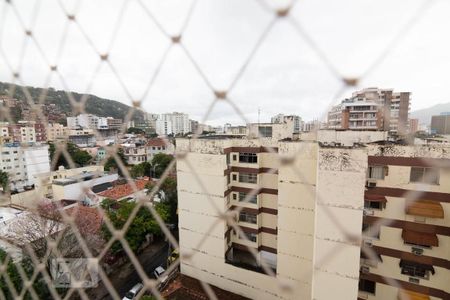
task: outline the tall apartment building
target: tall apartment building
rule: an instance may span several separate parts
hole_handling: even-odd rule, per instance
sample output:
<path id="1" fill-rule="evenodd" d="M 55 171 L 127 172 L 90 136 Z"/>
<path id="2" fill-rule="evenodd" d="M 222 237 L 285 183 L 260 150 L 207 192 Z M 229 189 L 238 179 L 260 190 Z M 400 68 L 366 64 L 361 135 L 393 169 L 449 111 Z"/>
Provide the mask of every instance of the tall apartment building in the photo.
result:
<path id="1" fill-rule="evenodd" d="M 432 133 L 441 134 L 447 135 L 450 134 L 450 112 L 446 113 L 441 113 L 440 115 L 432 116 L 431 123 L 431 129 Z"/>
<path id="2" fill-rule="evenodd" d="M 182 273 L 252 299 L 404 299 L 409 295 L 416 297 L 411 299 L 450 299 L 450 251 L 450 149 L 440 146 L 408 146 L 371 144 L 349 147 L 320 147 L 316 142 L 298 141 L 278 141 L 274 139 L 205 139 L 177 139 L 177 152 L 188 154 L 179 156 L 177 163 L 179 210 L 179 229 Z M 221 215 L 234 212 L 237 224 L 248 239 L 243 238 Z M 262 268 L 263 264 L 273 270 L 274 276 L 267 275 Z M 368 248 L 376 255 L 365 254 Z"/>
<path id="3" fill-rule="evenodd" d="M 0 169 L 3 171 L 8 173 L 11 190 L 21 190 L 25 187 L 34 185 L 36 181 L 35 175 L 42 173 L 50 172 L 50 159 L 47 145 L 35 146 L 22 146 L 18 143 L 9 143 L 0 146 Z"/>
<path id="4" fill-rule="evenodd" d="M 419 129 L 419 119 L 414 118 L 410 118 L 409 121 L 409 133 L 416 133 Z"/>
<path id="5" fill-rule="evenodd" d="M 166 136 L 172 134 L 173 134 L 172 123 L 172 122 L 167 120 L 158 119 L 155 124 L 156 124 L 155 130 L 158 135 Z"/>
<path id="6" fill-rule="evenodd" d="M 185 134 L 191 132 L 191 124 L 189 119 L 189 115 L 184 113 L 175 112 L 171 113 L 161 114 L 156 122 L 156 133 L 160 135 L 165 135 L 174 134 L 172 135 Z"/>
<path id="7" fill-rule="evenodd" d="M 111 117 L 107 117 L 106 120 L 106 124 L 108 129 L 117 129 L 117 130 L 121 129 L 123 123 L 122 119 L 116 119 Z"/>
<path id="8" fill-rule="evenodd" d="M 303 122 L 300 116 L 296 115 L 289 115 L 279 114 L 271 118 L 271 123 L 283 123 L 289 121 L 293 121 L 294 123 L 294 133 L 299 133 L 301 130 L 303 123 Z"/>
<path id="9" fill-rule="evenodd" d="M 327 129 L 354 130 L 376 130 L 387 131 L 394 135 L 402 135 L 407 133 L 409 124 L 410 92 L 400 92 L 394 93 L 392 89 L 367 88 L 360 91 L 354 92 L 351 98 L 343 100 L 341 103 L 331 108 L 328 114 L 328 120 Z"/>
<path id="10" fill-rule="evenodd" d="M 61 139 L 67 139 L 69 133 L 69 129 L 63 125 L 58 123 L 49 123 L 46 128 L 47 132 L 47 137 L 48 141 L 53 141 Z M 77 130 L 73 130 L 71 131 L 75 131 Z"/>

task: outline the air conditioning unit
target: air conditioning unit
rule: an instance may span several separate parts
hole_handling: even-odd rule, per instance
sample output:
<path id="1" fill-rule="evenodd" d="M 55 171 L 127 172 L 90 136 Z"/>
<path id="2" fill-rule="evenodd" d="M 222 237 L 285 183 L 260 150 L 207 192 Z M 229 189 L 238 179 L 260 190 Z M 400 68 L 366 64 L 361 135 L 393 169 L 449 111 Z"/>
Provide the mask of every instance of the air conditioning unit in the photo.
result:
<path id="1" fill-rule="evenodd" d="M 409 281 L 410 283 L 419 284 L 420 282 L 421 281 L 417 278 L 411 277 L 409 277 Z"/>
<path id="2" fill-rule="evenodd" d="M 372 240 L 364 240 L 364 245 L 368 247 L 372 247 Z"/>
<path id="3" fill-rule="evenodd" d="M 426 223 L 426 218 L 424 217 L 415 217 L 414 220 L 416 223 Z"/>
<path id="4" fill-rule="evenodd" d="M 416 255 L 423 255 L 423 251 L 425 251 L 421 248 L 416 247 L 412 247 L 412 253 Z"/>
<path id="5" fill-rule="evenodd" d="M 364 274 L 366 274 L 370 273 L 370 268 L 367 266 L 361 266 L 360 268 L 360 272 Z"/>
<path id="6" fill-rule="evenodd" d="M 363 211 L 363 215 L 366 216 L 370 216 L 374 215 L 374 211 L 369 209 L 366 209 L 366 207 Z"/>
<path id="7" fill-rule="evenodd" d="M 370 188 L 376 187 L 377 183 L 377 181 L 373 179 L 368 179 L 366 182 L 366 186 Z"/>

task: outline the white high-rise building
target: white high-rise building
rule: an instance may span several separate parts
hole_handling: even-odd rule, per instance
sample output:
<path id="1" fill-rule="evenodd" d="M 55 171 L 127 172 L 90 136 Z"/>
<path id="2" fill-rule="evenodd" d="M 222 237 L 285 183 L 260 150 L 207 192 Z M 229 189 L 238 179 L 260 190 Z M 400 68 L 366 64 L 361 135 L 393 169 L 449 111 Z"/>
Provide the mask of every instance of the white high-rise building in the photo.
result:
<path id="1" fill-rule="evenodd" d="M 20 191 L 25 187 L 35 184 L 35 175 L 46 172 L 50 172 L 50 161 L 48 149 L 48 145 L 34 146 L 21 146 L 17 143 L 13 143 L 9 144 L 6 144 L 0 147 L 0 169 L 8 174 L 11 189 Z"/>
<path id="2" fill-rule="evenodd" d="M 160 120 L 156 120 L 156 125 L 155 129 L 157 134 L 160 135 L 168 135 L 173 133 L 172 128 L 172 122 L 170 121 Z"/>
<path id="3" fill-rule="evenodd" d="M 162 135 L 167 135 L 171 134 L 175 135 L 180 134 L 185 134 L 191 132 L 190 123 L 188 114 L 175 112 L 171 113 L 161 114 L 156 122 L 156 130 L 157 134 Z"/>

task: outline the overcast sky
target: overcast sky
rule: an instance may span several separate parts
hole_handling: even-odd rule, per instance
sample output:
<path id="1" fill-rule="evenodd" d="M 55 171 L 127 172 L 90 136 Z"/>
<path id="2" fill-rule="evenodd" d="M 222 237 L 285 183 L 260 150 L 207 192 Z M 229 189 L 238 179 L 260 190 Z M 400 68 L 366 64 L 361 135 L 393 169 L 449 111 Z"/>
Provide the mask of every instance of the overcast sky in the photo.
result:
<path id="1" fill-rule="evenodd" d="M 279 113 L 297 114 L 308 120 L 320 117 L 342 84 L 286 19 L 281 19 L 272 29 L 229 96 L 250 121 L 257 121 L 259 107 L 261 111 L 261 121 L 269 120 L 270 116 Z M 300 0 L 294 7 L 292 14 L 341 74 L 347 77 L 359 76 L 367 69 L 408 21 L 422 6 L 424 1 L 408 0 Z M 450 75 L 450 0 L 424 0 L 433 4 L 400 42 L 393 47 L 384 61 L 361 83 L 360 87 L 374 86 L 412 92 L 412 110 L 449 101 Z M 86 1 L 76 1 L 62 1 L 68 10 L 74 13 L 79 23 L 100 52 L 107 52 L 113 34 L 115 38 L 109 58 L 135 100 L 140 99 L 165 50 L 170 42 L 149 18 L 137 1 L 130 0 L 124 10 L 123 1 L 116 0 Z M 273 15 L 254 0 L 198 0 L 182 41 L 216 90 L 227 89 L 263 31 L 273 19 Z M 67 19 L 56 0 L 35 1 L 25 0 L 13 0 L 26 27 L 30 28 L 50 63 L 56 64 L 70 90 L 91 93 L 130 104 L 130 100 L 109 67 L 104 64 L 97 76 L 93 75 L 99 63 L 99 57 L 73 23 L 64 35 Z M 182 111 L 190 114 L 192 118 L 201 120 L 214 96 L 180 47 L 176 46 L 171 49 L 158 77 L 143 102 L 146 111 L 156 113 Z M 0 5 L 0 42 L 4 55 L 0 55 L 0 81 L 13 81 L 9 65 L 20 72 L 22 81 L 31 86 L 63 88 L 61 81 L 54 75 L 48 83 L 49 68 L 35 45 L 29 39 L 22 56 L 25 35 L 13 11 L 4 0 Z M 148 1 L 142 0 L 159 21 L 164 29 L 172 35 L 178 34 L 191 4 L 189 0 L 170 0 Z M 209 124 L 238 123 L 244 122 L 227 103 L 218 103 L 207 120 Z M 267 0 L 268 5 L 274 7 L 282 6 L 289 2 Z M 119 15 L 123 16 L 120 29 L 114 34 Z M 58 49 L 65 38 L 64 47 L 58 60 Z M 354 89 L 347 89 L 343 96 L 349 96 Z"/>

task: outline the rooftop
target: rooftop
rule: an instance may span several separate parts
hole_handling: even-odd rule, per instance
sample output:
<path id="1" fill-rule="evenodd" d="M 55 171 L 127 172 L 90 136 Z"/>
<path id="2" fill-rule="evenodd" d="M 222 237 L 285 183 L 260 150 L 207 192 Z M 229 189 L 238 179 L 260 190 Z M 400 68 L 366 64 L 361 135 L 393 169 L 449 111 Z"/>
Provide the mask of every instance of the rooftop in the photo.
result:
<path id="1" fill-rule="evenodd" d="M 8 221 L 15 218 L 19 215 L 23 213 L 23 211 L 21 210 L 10 207 L 0 207 L 0 224 L 3 224 Z"/>
<path id="2" fill-rule="evenodd" d="M 151 139 L 147 142 L 147 146 L 165 146 L 167 144 L 163 139 L 159 138 L 153 138 L 155 139 Z"/>
<path id="3" fill-rule="evenodd" d="M 66 210 L 67 214 L 71 216 L 75 217 L 75 222 L 78 226 L 81 234 L 83 235 L 88 234 L 93 234 L 97 233 L 101 229 L 102 221 L 103 217 L 101 213 L 97 208 L 80 205 L 77 205 Z"/>
<path id="4" fill-rule="evenodd" d="M 113 187 L 102 192 L 98 193 L 98 195 L 116 200 L 118 200 L 127 196 L 135 193 L 137 191 L 135 191 L 130 183 L 126 183 L 126 184 L 117 185 Z M 146 184 L 150 182 L 150 179 L 147 177 L 142 178 L 144 179 L 139 179 L 134 182 L 138 191 L 144 189 Z"/>
<path id="5" fill-rule="evenodd" d="M 92 179 L 109 175 L 107 172 L 86 172 L 64 178 L 61 178 L 53 180 L 53 184 L 60 185 L 66 185 L 84 181 L 87 181 Z"/>

